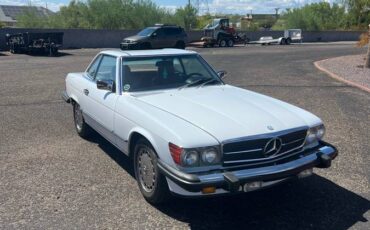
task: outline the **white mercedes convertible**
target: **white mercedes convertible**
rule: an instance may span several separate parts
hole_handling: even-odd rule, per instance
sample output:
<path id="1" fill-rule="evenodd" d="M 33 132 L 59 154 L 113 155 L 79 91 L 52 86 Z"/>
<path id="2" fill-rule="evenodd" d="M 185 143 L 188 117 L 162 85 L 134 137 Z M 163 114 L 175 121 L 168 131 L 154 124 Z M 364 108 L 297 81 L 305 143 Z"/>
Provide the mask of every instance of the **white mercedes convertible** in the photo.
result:
<path id="1" fill-rule="evenodd" d="M 168 199 L 171 193 L 188 197 L 238 193 L 252 191 L 293 178 L 301 178 L 311 175 L 314 167 L 327 168 L 338 154 L 336 148 L 322 140 L 325 130 L 323 123 L 318 117 L 304 110 L 273 98 L 244 89 L 225 84 L 222 79 L 225 75 L 224 71 L 216 72 L 197 52 L 174 49 L 161 50 L 115 51 L 104 51 L 98 54 L 84 72 L 68 74 L 66 78 L 66 90 L 61 94 L 64 100 L 73 105 L 74 124 L 79 136 L 87 137 L 94 129 L 125 154 L 132 157 L 137 181 L 143 195 L 150 203 L 159 203 Z"/>

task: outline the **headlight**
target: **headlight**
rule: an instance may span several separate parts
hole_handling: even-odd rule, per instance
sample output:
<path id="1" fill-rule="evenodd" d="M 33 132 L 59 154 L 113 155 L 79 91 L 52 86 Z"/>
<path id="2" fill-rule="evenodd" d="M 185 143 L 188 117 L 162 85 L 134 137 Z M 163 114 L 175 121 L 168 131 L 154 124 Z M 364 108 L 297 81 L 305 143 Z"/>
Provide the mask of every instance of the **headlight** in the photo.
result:
<path id="1" fill-rule="evenodd" d="M 317 139 L 321 139 L 320 140 L 324 137 L 325 133 L 325 129 L 324 125 L 321 125 L 317 127 L 317 131 L 316 135 Z"/>
<path id="2" fill-rule="evenodd" d="M 182 160 L 183 165 L 186 166 L 197 166 L 199 163 L 199 155 L 197 151 L 193 150 L 186 152 L 184 152 Z"/>
<path id="3" fill-rule="evenodd" d="M 207 165 L 214 164 L 216 164 L 220 162 L 219 157 L 218 151 L 214 148 L 209 148 L 204 150 L 203 150 L 201 154 L 202 162 Z"/>
<path id="4" fill-rule="evenodd" d="M 171 143 L 169 143 L 169 149 L 172 157 L 175 163 L 182 166 L 187 167 L 207 166 L 219 164 L 221 159 L 221 155 L 218 146 L 207 147 L 201 148 L 183 148 Z"/>
<path id="5" fill-rule="evenodd" d="M 317 141 L 322 139 L 325 133 L 325 129 L 324 125 L 320 125 L 311 128 L 307 131 L 306 140 L 306 145 L 308 145 L 313 143 Z"/>

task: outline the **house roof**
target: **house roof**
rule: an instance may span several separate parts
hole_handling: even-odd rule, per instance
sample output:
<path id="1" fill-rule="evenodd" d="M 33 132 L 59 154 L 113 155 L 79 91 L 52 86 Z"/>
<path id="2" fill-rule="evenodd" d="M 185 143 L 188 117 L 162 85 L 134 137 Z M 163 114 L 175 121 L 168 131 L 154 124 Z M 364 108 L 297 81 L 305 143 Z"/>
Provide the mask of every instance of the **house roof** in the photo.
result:
<path id="1" fill-rule="evenodd" d="M 29 11 L 33 11 L 38 16 L 48 16 L 52 14 L 53 14 L 53 12 L 43 7 L 35 6 L 20 6 L 4 5 L 0 5 L 0 21 L 3 22 L 16 22 L 18 17 L 29 10 Z"/>

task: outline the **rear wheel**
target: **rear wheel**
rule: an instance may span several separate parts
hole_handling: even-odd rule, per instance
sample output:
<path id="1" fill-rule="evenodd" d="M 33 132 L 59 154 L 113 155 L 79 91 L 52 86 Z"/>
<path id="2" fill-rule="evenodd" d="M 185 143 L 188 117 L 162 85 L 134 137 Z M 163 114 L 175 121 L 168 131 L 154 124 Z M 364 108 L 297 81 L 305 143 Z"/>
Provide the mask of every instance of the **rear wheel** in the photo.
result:
<path id="1" fill-rule="evenodd" d="M 145 139 L 140 139 L 136 144 L 134 154 L 135 152 L 134 161 L 135 175 L 140 190 L 145 199 L 150 203 L 155 204 L 163 203 L 169 199 L 171 195 L 170 195 L 167 182 L 165 177 L 160 172 L 157 165 L 157 156 L 153 148 L 149 142 Z"/>
<path id="2" fill-rule="evenodd" d="M 19 53 L 18 47 L 14 44 L 12 44 L 10 48 L 10 52 L 13 54 L 15 54 Z"/>
<path id="3" fill-rule="evenodd" d="M 185 43 L 182 41 L 178 41 L 175 46 L 175 48 L 181 49 L 185 49 Z"/>
<path id="4" fill-rule="evenodd" d="M 91 130 L 90 126 L 86 123 L 83 117 L 82 111 L 79 104 L 75 102 L 73 104 L 73 108 L 74 122 L 76 130 L 79 136 L 83 138 L 87 138 L 91 134 Z"/>
<path id="5" fill-rule="evenodd" d="M 287 38 L 285 41 L 286 46 L 287 45 L 290 45 L 292 41 L 291 38 Z"/>
<path id="6" fill-rule="evenodd" d="M 58 52 L 58 48 L 54 46 L 50 46 L 49 49 L 49 56 L 56 56 Z"/>
<path id="7" fill-rule="evenodd" d="M 219 41 L 219 46 L 222 47 L 226 47 L 227 45 L 227 44 L 226 40 L 222 39 Z"/>
<path id="8" fill-rule="evenodd" d="M 227 41 L 227 46 L 229 47 L 233 47 L 234 45 L 234 41 L 231 39 Z"/>

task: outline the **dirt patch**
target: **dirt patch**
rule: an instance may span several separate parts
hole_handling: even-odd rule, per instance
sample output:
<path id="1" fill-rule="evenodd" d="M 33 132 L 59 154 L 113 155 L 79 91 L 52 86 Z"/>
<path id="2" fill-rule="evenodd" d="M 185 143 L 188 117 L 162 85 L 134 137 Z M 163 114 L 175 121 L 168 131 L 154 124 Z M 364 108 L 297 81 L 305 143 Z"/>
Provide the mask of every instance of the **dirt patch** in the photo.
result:
<path id="1" fill-rule="evenodd" d="M 321 70 L 327 73 L 332 77 L 336 79 L 347 83 L 348 84 L 358 87 L 366 91 L 370 92 L 370 68 L 364 68 L 365 59 L 365 55 L 352 55 L 350 56 L 345 56 L 323 60 L 321 61 L 315 62 L 315 66 Z"/>

